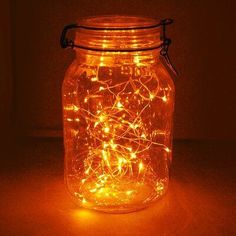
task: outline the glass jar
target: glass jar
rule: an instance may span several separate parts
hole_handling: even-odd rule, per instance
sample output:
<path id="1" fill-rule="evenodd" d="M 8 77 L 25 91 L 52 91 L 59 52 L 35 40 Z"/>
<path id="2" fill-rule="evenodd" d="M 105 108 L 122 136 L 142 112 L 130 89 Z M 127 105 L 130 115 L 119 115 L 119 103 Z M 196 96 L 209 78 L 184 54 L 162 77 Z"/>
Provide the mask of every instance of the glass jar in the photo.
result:
<path id="1" fill-rule="evenodd" d="M 169 164 L 172 153 L 172 121 L 174 105 L 174 85 L 168 69 L 168 63 L 162 63 L 166 57 L 168 42 L 165 36 L 165 26 L 172 22 L 168 20 L 160 21 L 151 18 L 122 16 L 100 16 L 85 18 L 79 21 L 78 25 L 65 26 L 61 40 L 62 47 L 71 47 L 75 50 L 76 58 L 69 67 L 66 73 L 62 88 L 63 102 L 65 161 L 65 178 L 68 189 L 74 200 L 83 207 L 112 213 L 129 212 L 144 208 L 162 196 L 167 190 L 169 178 Z M 65 38 L 68 29 L 76 29 L 75 42 Z"/>

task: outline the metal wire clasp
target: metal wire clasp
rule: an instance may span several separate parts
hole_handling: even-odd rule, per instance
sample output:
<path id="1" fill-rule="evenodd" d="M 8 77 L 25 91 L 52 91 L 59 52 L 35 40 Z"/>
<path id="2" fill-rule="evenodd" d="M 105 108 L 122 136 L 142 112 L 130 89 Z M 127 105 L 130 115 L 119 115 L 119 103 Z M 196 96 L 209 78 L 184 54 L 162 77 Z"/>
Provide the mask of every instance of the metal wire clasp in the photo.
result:
<path id="1" fill-rule="evenodd" d="M 161 48 L 160 54 L 162 55 L 165 60 L 168 66 L 176 78 L 178 76 L 178 72 L 177 71 L 171 62 L 171 61 L 168 54 L 168 50 L 169 46 L 171 43 L 171 39 L 167 38 L 166 35 L 166 25 L 173 23 L 173 20 L 171 19 L 164 19 L 166 20 L 162 20 L 161 23 L 163 28 L 162 29 L 162 34 L 161 38 L 163 41 Z"/>
<path id="2" fill-rule="evenodd" d="M 75 45 L 74 46 L 74 41 L 70 39 L 69 39 L 66 37 L 67 31 L 71 29 L 78 28 L 77 24 L 70 24 L 68 25 L 67 25 L 63 28 L 60 39 L 60 44 L 62 48 L 66 48 L 69 47 L 73 48 Z"/>

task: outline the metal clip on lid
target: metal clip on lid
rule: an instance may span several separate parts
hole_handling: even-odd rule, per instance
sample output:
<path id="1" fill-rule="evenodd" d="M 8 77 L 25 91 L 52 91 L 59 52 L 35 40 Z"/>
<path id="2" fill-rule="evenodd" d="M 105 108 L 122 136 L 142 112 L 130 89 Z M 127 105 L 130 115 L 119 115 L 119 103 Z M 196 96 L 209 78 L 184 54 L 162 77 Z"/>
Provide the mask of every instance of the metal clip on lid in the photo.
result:
<path id="1" fill-rule="evenodd" d="M 177 71 L 171 62 L 168 54 L 168 50 L 169 46 L 171 43 L 171 39 L 167 38 L 166 35 L 166 25 L 173 23 L 173 20 L 171 19 L 166 19 L 161 21 L 162 23 L 163 28 L 162 33 L 162 38 L 163 42 L 162 44 L 162 48 L 160 52 L 161 56 L 163 56 L 168 66 L 176 78 L 178 76 L 178 72 Z"/>

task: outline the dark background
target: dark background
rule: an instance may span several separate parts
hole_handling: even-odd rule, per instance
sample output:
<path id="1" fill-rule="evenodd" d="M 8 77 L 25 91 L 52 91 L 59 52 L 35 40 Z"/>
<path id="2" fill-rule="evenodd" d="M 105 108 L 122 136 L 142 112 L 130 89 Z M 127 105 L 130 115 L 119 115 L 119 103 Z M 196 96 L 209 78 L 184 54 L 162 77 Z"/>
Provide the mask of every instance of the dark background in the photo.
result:
<path id="1" fill-rule="evenodd" d="M 236 68 L 235 64 L 236 34 L 235 29 L 236 1 L 197 0 L 65 0 L 0 0 L 0 190 L 0 235 L 77 235 L 89 236 L 94 235 L 111 235 L 116 236 L 177 235 L 198 236 L 202 235 L 227 236 L 236 235 L 235 221 L 236 217 L 236 184 L 235 180 L 236 152 L 235 146 L 236 120 Z M 66 69 L 75 57 L 73 50 L 64 50 L 60 48 L 59 39 L 63 25 L 75 22 L 80 17 L 101 14 L 141 15 L 161 18 L 173 18 L 175 22 L 168 27 L 167 34 L 172 40 L 169 52 L 172 61 L 180 74 L 176 82 L 176 101 L 174 123 L 174 144 L 170 186 L 166 196 L 155 205 L 140 212 L 123 215 L 110 215 L 83 210 L 75 206 L 66 193 L 63 181 L 63 159 L 61 97 L 61 86 Z"/>
<path id="2" fill-rule="evenodd" d="M 235 95 L 236 79 L 236 71 L 234 55 L 235 49 L 235 2 L 230 0 L 220 1 L 195 1 L 184 0 L 180 1 L 148 0 L 118 0 L 114 1 L 104 0 L 97 1 L 93 0 L 43 0 L 39 1 L 23 0 L 8 1 L 4 0 L 1 8 L 1 46 L 0 63 L 3 70 L 1 77 L 2 88 L 8 88 L 1 93 L 3 109 L 2 114 L 6 114 L 5 110 L 10 111 L 15 126 L 14 130 L 20 135 L 37 136 L 62 136 L 61 87 L 65 71 L 74 58 L 74 51 L 61 49 L 59 43 L 60 32 L 65 24 L 76 22 L 77 18 L 90 15 L 107 14 L 127 14 L 141 15 L 161 18 L 171 18 L 175 20 L 174 24 L 168 27 L 168 35 L 173 42 L 170 48 L 170 56 L 179 73 L 179 77 L 176 81 L 176 102 L 174 132 L 174 139 L 234 139 L 236 130 L 236 99 Z"/>

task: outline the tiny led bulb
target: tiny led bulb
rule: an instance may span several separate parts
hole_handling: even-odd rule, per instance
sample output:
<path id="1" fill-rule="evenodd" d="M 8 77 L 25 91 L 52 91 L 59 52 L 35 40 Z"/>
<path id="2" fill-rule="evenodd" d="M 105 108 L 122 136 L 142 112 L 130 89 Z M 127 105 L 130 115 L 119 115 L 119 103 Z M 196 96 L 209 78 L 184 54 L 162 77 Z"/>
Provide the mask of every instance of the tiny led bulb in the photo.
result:
<path id="1" fill-rule="evenodd" d="M 118 101 L 116 106 L 119 108 L 122 108 L 123 106 L 121 102 L 119 101 Z"/>
<path id="2" fill-rule="evenodd" d="M 135 129 L 139 127 L 139 126 L 140 125 L 131 123 L 130 126 L 131 129 Z"/>
<path id="3" fill-rule="evenodd" d="M 131 153 L 131 157 L 132 159 L 136 158 L 136 154 L 135 153 Z"/>
<path id="4" fill-rule="evenodd" d="M 153 100 L 155 96 L 154 95 L 150 93 L 149 96 L 150 100 Z"/>
<path id="5" fill-rule="evenodd" d="M 131 122 L 130 127 L 132 129 L 134 129 L 134 126 Z"/>
<path id="6" fill-rule="evenodd" d="M 141 161 L 139 164 L 139 173 L 141 173 L 141 171 L 142 171 L 144 167 L 143 168 L 143 163 Z"/>
<path id="7" fill-rule="evenodd" d="M 169 153 L 170 152 L 172 151 L 167 147 L 165 147 L 165 151 Z"/>
<path id="8" fill-rule="evenodd" d="M 103 143 L 103 148 L 107 148 L 108 146 L 108 144 L 107 143 Z"/>
<path id="9" fill-rule="evenodd" d="M 90 190 L 91 193 L 94 193 L 98 190 L 95 188 Z"/>
<path id="10" fill-rule="evenodd" d="M 68 106 L 64 106 L 64 110 L 71 111 L 69 110 L 73 110 L 73 106 L 69 105 Z"/>
<path id="11" fill-rule="evenodd" d="M 111 145 L 114 150 L 117 146 L 117 144 L 113 144 Z"/>
<path id="12" fill-rule="evenodd" d="M 98 78 L 96 77 L 92 77 L 94 78 L 91 78 L 92 83 L 93 82 L 98 81 Z"/>
<path id="13" fill-rule="evenodd" d="M 105 133 L 109 133 L 110 129 L 109 127 L 105 127 L 104 130 Z"/>
<path id="14" fill-rule="evenodd" d="M 117 145 L 118 144 L 114 144 L 112 141 L 110 144 L 110 147 L 111 145 L 112 149 L 116 149 Z"/>
<path id="15" fill-rule="evenodd" d="M 132 147 L 127 147 L 127 148 L 131 153 L 132 151 Z"/>
<path id="16" fill-rule="evenodd" d="M 120 162 L 118 165 L 119 174 L 121 172 L 122 168 L 122 164 Z"/>
<path id="17" fill-rule="evenodd" d="M 103 150 L 102 151 L 102 156 L 105 162 L 107 159 L 107 152 Z"/>
<path id="18" fill-rule="evenodd" d="M 127 196 L 128 195 L 130 195 L 134 192 L 131 190 L 130 190 L 126 191 Z"/>
<path id="19" fill-rule="evenodd" d="M 164 95 L 162 98 L 163 101 L 166 102 L 167 102 L 167 97 Z"/>
<path id="20" fill-rule="evenodd" d="M 140 57 L 136 56 L 134 58 L 134 63 L 138 64 L 140 61 Z"/>
<path id="21" fill-rule="evenodd" d="M 100 122 L 103 122 L 105 120 L 105 116 L 104 115 L 100 115 L 99 118 Z"/>
<path id="22" fill-rule="evenodd" d="M 141 136 L 141 138 L 145 139 L 146 137 L 147 136 L 143 133 Z"/>
<path id="23" fill-rule="evenodd" d="M 163 191 L 164 187 L 164 185 L 162 184 L 157 184 L 156 187 L 156 191 L 161 192 L 159 191 Z"/>
<path id="24" fill-rule="evenodd" d="M 75 111 L 79 111 L 79 107 L 75 105 L 73 107 L 74 112 Z"/>

